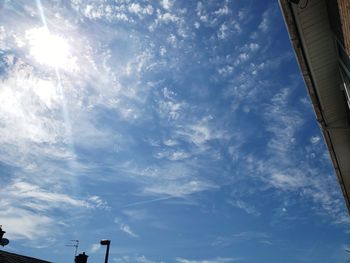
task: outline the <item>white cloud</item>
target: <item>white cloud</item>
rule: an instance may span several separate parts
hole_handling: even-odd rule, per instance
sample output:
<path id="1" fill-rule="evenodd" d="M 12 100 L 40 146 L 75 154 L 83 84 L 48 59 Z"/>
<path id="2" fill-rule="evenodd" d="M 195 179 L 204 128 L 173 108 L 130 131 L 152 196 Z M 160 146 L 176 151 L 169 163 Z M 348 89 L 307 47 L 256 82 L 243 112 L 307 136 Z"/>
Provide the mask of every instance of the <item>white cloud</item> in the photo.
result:
<path id="1" fill-rule="evenodd" d="M 129 218 L 129 219 L 134 220 L 144 220 L 148 218 L 149 216 L 147 210 L 143 209 L 126 209 L 121 212 Z"/>
<path id="2" fill-rule="evenodd" d="M 234 30 L 234 32 L 239 33 L 243 32 L 242 31 L 241 25 L 236 21 L 234 20 L 232 20 L 230 24 L 230 28 L 231 26 Z"/>
<path id="3" fill-rule="evenodd" d="M 36 240 L 42 238 L 49 238 L 56 234 L 52 230 L 53 225 L 57 224 L 54 219 L 48 216 L 40 214 L 35 213 L 26 209 L 13 207 L 13 204 L 10 203 L 3 199 L 0 202 L 0 203 L 3 208 L 0 212 L 1 222 L 3 228 L 6 232 L 6 237 L 12 240 L 24 239 L 31 240 Z"/>
<path id="4" fill-rule="evenodd" d="M 241 55 L 240 53 L 238 57 L 240 60 L 240 62 L 244 62 L 248 60 L 249 58 L 249 54 L 245 53 L 241 53 Z"/>
<path id="5" fill-rule="evenodd" d="M 216 190 L 220 187 L 210 181 L 200 177 L 197 173 L 198 173 L 192 166 L 180 161 L 177 162 L 165 163 L 162 165 L 151 167 L 147 167 L 143 169 L 137 168 L 133 164 L 129 164 L 126 169 L 126 171 L 130 172 L 139 183 L 141 179 L 143 183 L 142 190 L 143 188 L 142 194 L 145 196 L 161 197 L 154 199 L 156 201 L 166 200 L 173 197 L 178 198 L 187 198 L 192 194 L 204 191 Z M 140 202 L 135 202 L 141 204 L 151 202 L 153 202 L 153 200 L 143 200 Z"/>
<path id="6" fill-rule="evenodd" d="M 161 56 L 163 56 L 167 53 L 167 49 L 164 47 L 160 47 L 160 48 L 159 52 Z"/>
<path id="7" fill-rule="evenodd" d="M 180 263 L 222 263 L 242 261 L 242 259 L 240 258 L 228 258 L 216 257 L 218 258 L 211 259 L 197 260 L 193 260 L 181 258 L 176 258 L 176 261 Z"/>
<path id="8" fill-rule="evenodd" d="M 120 230 L 121 230 L 126 233 L 130 236 L 136 238 L 138 237 L 138 235 L 134 233 L 131 229 L 129 225 L 125 224 L 120 224 Z"/>
<path id="9" fill-rule="evenodd" d="M 23 206 L 31 208 L 39 211 L 64 206 L 80 207 L 87 208 L 91 206 L 91 204 L 84 200 L 76 199 L 66 194 L 50 192 L 30 183 L 21 181 L 17 181 L 3 189 L 1 193 L 3 200 L 9 199 L 16 200 L 17 205 L 19 204 Z"/>
<path id="10" fill-rule="evenodd" d="M 252 232 L 246 231 L 248 232 L 243 232 L 237 233 L 227 236 L 222 236 L 216 237 L 213 243 L 211 244 L 214 246 L 218 246 L 223 247 L 230 246 L 234 243 L 240 242 L 238 243 L 247 242 L 251 243 L 253 242 L 262 244 L 267 245 L 271 244 L 270 237 L 271 236 L 266 233 L 260 232 Z"/>
<path id="11" fill-rule="evenodd" d="M 218 188 L 218 186 L 212 183 L 207 182 L 193 179 L 194 180 L 186 181 L 180 180 L 165 182 L 167 183 L 162 183 L 147 187 L 144 188 L 145 193 L 161 195 L 167 195 L 175 197 L 185 197 L 194 193 Z"/>
<path id="12" fill-rule="evenodd" d="M 92 254 L 97 252 L 101 247 L 101 245 L 99 244 L 92 244 L 89 250 Z"/>
<path id="13" fill-rule="evenodd" d="M 245 166 L 248 172 L 262 181 L 265 187 L 271 187 L 278 191 L 288 192 L 292 197 L 296 192 L 302 194 L 297 198 L 312 200 L 312 209 L 318 213 L 333 218 L 333 223 L 348 223 L 349 219 L 344 212 L 342 202 L 338 195 L 339 191 L 332 175 L 327 174 L 320 168 L 313 167 L 303 155 L 305 153 L 298 151 L 295 154 L 295 147 L 298 139 L 297 135 L 299 131 L 303 129 L 304 120 L 300 115 L 298 110 L 288 107 L 295 87 L 291 86 L 282 90 L 273 97 L 265 108 L 264 117 L 266 121 L 265 129 L 271 134 L 267 144 L 267 151 L 260 157 L 252 155 L 245 157 Z M 324 149 L 319 149 L 320 156 L 324 153 Z M 294 163 L 298 163 L 297 167 Z"/>
<path id="14" fill-rule="evenodd" d="M 176 130 L 177 136 L 189 141 L 200 147 L 204 146 L 205 143 L 212 140 L 228 140 L 231 136 L 226 130 L 218 128 L 211 124 L 213 117 L 209 115 L 203 118 L 199 121 L 194 124 L 189 123 L 185 126 L 181 126 Z"/>
<path id="15" fill-rule="evenodd" d="M 172 0 L 161 0 L 161 4 L 164 9 L 168 10 L 172 8 L 173 4 Z"/>
<path id="16" fill-rule="evenodd" d="M 273 186 L 280 189 L 287 189 L 300 188 L 306 185 L 307 183 L 307 179 L 297 170 L 291 171 L 290 169 L 289 173 L 285 173 L 278 171 L 272 173 L 270 179 Z"/>
<path id="17" fill-rule="evenodd" d="M 230 13 L 230 10 L 227 5 L 225 5 L 219 9 L 215 11 L 214 12 L 215 15 L 219 16 L 226 15 Z"/>
<path id="18" fill-rule="evenodd" d="M 190 154 L 184 151 L 175 151 L 170 154 L 169 159 L 174 161 L 187 159 L 188 158 L 190 157 Z"/>
<path id="19" fill-rule="evenodd" d="M 129 225 L 123 222 L 122 221 L 120 218 L 115 218 L 114 222 L 117 224 L 120 230 L 128 235 L 133 238 L 138 238 L 139 236 L 133 231 Z"/>
<path id="20" fill-rule="evenodd" d="M 198 1 L 197 4 L 196 8 L 197 16 L 200 17 L 204 11 L 204 7 L 202 2 L 200 1 Z"/>
<path id="21" fill-rule="evenodd" d="M 143 255 L 142 256 L 138 256 L 135 258 L 135 262 L 142 263 L 157 263 L 157 262 L 149 259 Z M 165 263 L 163 262 L 158 262 L 160 263 Z"/>
<path id="22" fill-rule="evenodd" d="M 199 17 L 200 21 L 206 23 L 204 22 L 208 22 L 208 16 L 207 15 L 203 15 Z"/>
<path id="23" fill-rule="evenodd" d="M 50 78 L 46 79 L 38 78 L 32 74 L 32 67 L 17 59 L 12 63 L 14 60 L 11 55 L 6 58 L 9 65 L 9 76 L 0 81 L 1 88 L 0 93 L 0 121 L 2 124 L 0 130 L 2 140 L 18 146 L 28 141 L 32 141 L 38 143 L 55 143 L 64 139 L 64 124 L 58 120 L 53 120 L 46 117 L 46 114 L 53 110 L 58 110 L 62 101 L 56 89 L 55 81 Z"/>
<path id="24" fill-rule="evenodd" d="M 174 47 L 176 47 L 177 41 L 177 39 L 175 35 L 174 34 L 170 34 L 168 38 L 167 37 L 167 42 L 173 46 Z"/>
<path id="25" fill-rule="evenodd" d="M 95 1 L 90 3 L 86 5 L 83 5 L 80 3 L 72 1 L 71 3 L 73 8 L 87 18 L 93 20 L 99 20 L 101 19 L 106 20 L 111 22 L 114 21 L 119 21 L 132 22 L 133 20 L 129 17 L 127 16 L 126 12 L 127 8 L 126 5 L 115 6 L 110 4 L 106 2 Z"/>
<path id="26" fill-rule="evenodd" d="M 313 136 L 310 138 L 310 142 L 313 144 L 316 144 L 322 139 L 318 136 Z"/>
<path id="27" fill-rule="evenodd" d="M 64 215 L 83 213 L 88 209 L 105 208 L 100 206 L 100 202 L 105 203 L 99 198 L 95 197 L 84 199 L 76 198 L 64 193 L 60 193 L 53 190 L 49 191 L 48 190 L 28 182 L 18 180 L 6 186 L 3 186 L 0 192 L 0 205 L 4 208 L 0 215 L 3 225 L 7 230 L 8 237 L 15 240 L 18 239 L 37 240 L 41 238 L 51 238 L 58 234 L 61 225 L 64 225 L 64 219 L 56 219 L 53 213 L 59 211 Z M 97 198 L 101 201 L 96 203 Z"/>
<path id="28" fill-rule="evenodd" d="M 245 202 L 241 200 L 231 200 L 227 202 L 232 205 L 234 207 L 241 209 L 247 213 L 251 215 L 258 216 L 260 216 L 261 213 L 252 205 Z"/>
<path id="29" fill-rule="evenodd" d="M 262 20 L 259 25 L 258 27 L 262 32 L 266 32 L 269 29 L 271 16 L 272 15 L 272 11 L 273 10 L 269 9 L 267 10 L 263 13 Z"/>
<path id="30" fill-rule="evenodd" d="M 125 255 L 125 256 L 118 258 L 114 257 L 113 259 L 115 262 L 130 263 L 164 263 L 166 262 L 160 261 L 154 261 L 150 259 L 143 255 Z"/>
<path id="31" fill-rule="evenodd" d="M 244 20 L 246 17 L 248 12 L 246 11 L 248 10 L 243 9 L 238 12 L 238 16 L 240 21 Z"/>
<path id="32" fill-rule="evenodd" d="M 141 7 L 138 3 L 133 3 L 128 7 L 130 8 L 128 8 L 130 12 L 137 14 L 141 12 L 142 8 Z"/>
<path id="33" fill-rule="evenodd" d="M 219 39 L 223 39 L 227 38 L 228 34 L 228 27 L 224 22 L 220 27 L 218 31 L 217 35 Z"/>
<path id="34" fill-rule="evenodd" d="M 223 67 L 218 69 L 218 73 L 224 77 L 228 76 L 232 74 L 234 70 L 234 67 L 230 65 L 227 65 Z"/>
<path id="35" fill-rule="evenodd" d="M 133 3 L 129 5 L 128 9 L 130 13 L 133 13 L 139 16 L 139 17 L 143 17 L 145 15 L 152 15 L 154 11 L 153 7 L 150 5 L 146 5 L 148 6 L 143 7 L 139 4 L 137 3 Z"/>
<path id="36" fill-rule="evenodd" d="M 90 203 L 90 207 L 91 205 L 97 208 L 107 210 L 111 210 L 110 206 L 108 205 L 107 201 L 101 199 L 101 197 L 95 195 L 91 196 L 87 199 Z"/>
<path id="37" fill-rule="evenodd" d="M 154 156 L 159 159 L 166 158 L 172 161 L 177 161 L 186 159 L 190 157 L 191 155 L 191 154 L 182 150 L 175 151 L 169 150 L 164 150 L 160 152 L 159 152 Z"/>
<path id="38" fill-rule="evenodd" d="M 273 134 L 268 146 L 275 154 L 283 154 L 291 148 L 295 143 L 295 134 L 300 127 L 303 123 L 303 119 L 300 117 L 298 112 L 291 112 L 286 109 L 287 105 L 287 99 L 290 94 L 290 90 L 284 89 L 279 93 L 272 98 L 270 106 L 267 107 L 265 114 L 265 118 L 270 120 L 267 130 Z"/>
<path id="39" fill-rule="evenodd" d="M 257 43 L 251 43 L 247 46 L 249 46 L 250 51 L 254 52 L 258 50 L 260 47 L 261 46 Z"/>
<path id="40" fill-rule="evenodd" d="M 165 88 L 161 91 L 163 91 L 163 95 L 164 99 L 162 100 L 160 99 L 158 105 L 159 103 L 159 112 L 160 116 L 169 120 L 176 120 L 182 115 L 184 115 L 182 113 L 186 111 L 187 104 L 183 102 L 176 99 L 176 93 L 172 91 L 167 88 Z"/>
<path id="41" fill-rule="evenodd" d="M 185 103 L 179 103 L 172 101 L 161 101 L 159 104 L 160 110 L 160 114 L 170 120 L 175 120 L 179 118 L 181 114 L 181 113 L 186 105 Z"/>
<path id="42" fill-rule="evenodd" d="M 158 12 L 157 15 L 157 21 L 162 22 L 164 22 L 166 24 L 171 23 L 169 22 L 174 23 L 175 23 L 179 21 L 180 20 L 179 17 L 178 18 L 175 14 L 169 13 L 164 13 Z"/>
<path id="43" fill-rule="evenodd" d="M 164 144 L 164 145 L 171 147 L 172 146 L 178 145 L 177 144 L 179 143 L 175 140 L 171 139 L 168 139 L 163 142 Z"/>
<path id="44" fill-rule="evenodd" d="M 176 13 L 172 12 L 169 10 L 165 10 L 157 9 L 156 12 L 157 18 L 151 24 L 148 28 L 151 32 L 155 31 L 157 27 L 168 27 L 172 25 L 174 25 L 176 29 L 172 31 L 182 38 L 186 38 L 190 35 L 189 27 L 183 14 L 186 12 L 186 9 L 179 9 Z M 168 30 L 165 31 L 169 32 Z"/>
<path id="45" fill-rule="evenodd" d="M 7 37 L 6 31 L 3 25 L 1 26 L 0 27 L 0 48 L 1 50 L 5 50 L 6 48 L 5 40 Z"/>

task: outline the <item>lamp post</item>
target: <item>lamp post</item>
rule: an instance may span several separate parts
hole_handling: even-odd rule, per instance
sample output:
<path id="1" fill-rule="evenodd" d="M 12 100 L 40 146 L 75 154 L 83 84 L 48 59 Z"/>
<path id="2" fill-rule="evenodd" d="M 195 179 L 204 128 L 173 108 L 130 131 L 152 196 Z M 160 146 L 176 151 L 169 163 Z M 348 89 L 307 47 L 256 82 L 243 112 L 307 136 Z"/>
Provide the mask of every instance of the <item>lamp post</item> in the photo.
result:
<path id="1" fill-rule="evenodd" d="M 111 241 L 109 240 L 101 240 L 100 243 L 102 245 L 107 245 L 105 257 L 105 263 L 108 263 L 109 249 Z"/>

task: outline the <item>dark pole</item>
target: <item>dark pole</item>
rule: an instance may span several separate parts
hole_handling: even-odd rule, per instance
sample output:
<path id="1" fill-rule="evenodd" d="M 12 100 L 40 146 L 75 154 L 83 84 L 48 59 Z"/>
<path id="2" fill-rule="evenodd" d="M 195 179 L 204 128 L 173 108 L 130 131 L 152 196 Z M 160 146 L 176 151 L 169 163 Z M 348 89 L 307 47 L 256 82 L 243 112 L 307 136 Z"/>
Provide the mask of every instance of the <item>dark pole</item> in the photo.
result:
<path id="1" fill-rule="evenodd" d="M 105 263 L 108 263 L 109 250 L 110 244 L 111 241 L 109 240 L 101 240 L 100 243 L 102 245 L 107 245 L 105 259 Z"/>
<path id="2" fill-rule="evenodd" d="M 106 252 L 105 259 L 105 263 L 108 263 L 109 252 L 110 242 L 108 242 Z"/>

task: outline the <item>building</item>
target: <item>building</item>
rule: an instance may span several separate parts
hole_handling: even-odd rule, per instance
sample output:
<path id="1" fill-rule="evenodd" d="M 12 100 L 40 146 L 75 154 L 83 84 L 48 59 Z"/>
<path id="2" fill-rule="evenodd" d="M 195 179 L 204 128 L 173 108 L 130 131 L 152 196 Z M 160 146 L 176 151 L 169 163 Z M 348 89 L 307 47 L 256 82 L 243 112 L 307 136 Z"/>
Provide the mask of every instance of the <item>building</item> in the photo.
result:
<path id="1" fill-rule="evenodd" d="M 0 250 L 0 262 L 3 263 L 51 263 L 48 261 L 42 260 L 30 257 L 4 251 Z"/>
<path id="2" fill-rule="evenodd" d="M 310 97 L 313 105 L 317 120 L 322 130 L 349 212 L 350 210 L 350 128 L 349 124 L 350 118 L 350 61 L 349 57 L 350 51 L 350 0 L 279 0 L 281 8 L 294 50 Z"/>

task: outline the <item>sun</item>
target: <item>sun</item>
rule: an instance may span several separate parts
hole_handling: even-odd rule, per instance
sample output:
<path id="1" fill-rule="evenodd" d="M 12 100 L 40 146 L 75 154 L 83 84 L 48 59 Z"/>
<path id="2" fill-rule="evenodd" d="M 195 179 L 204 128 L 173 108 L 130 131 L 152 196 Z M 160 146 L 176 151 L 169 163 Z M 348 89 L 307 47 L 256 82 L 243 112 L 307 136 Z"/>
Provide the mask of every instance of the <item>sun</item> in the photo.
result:
<path id="1" fill-rule="evenodd" d="M 70 47 L 67 42 L 66 39 L 61 36 L 55 35 L 49 32 L 48 28 L 43 27 L 39 28 L 34 28 L 26 31 L 26 37 L 28 41 L 29 47 L 29 54 L 34 60 L 43 65 L 49 66 L 58 69 L 74 69 L 76 65 L 75 60 L 71 53 Z"/>

